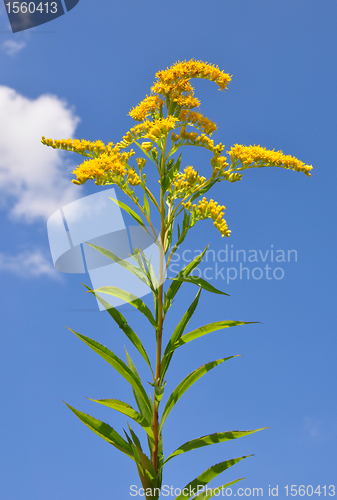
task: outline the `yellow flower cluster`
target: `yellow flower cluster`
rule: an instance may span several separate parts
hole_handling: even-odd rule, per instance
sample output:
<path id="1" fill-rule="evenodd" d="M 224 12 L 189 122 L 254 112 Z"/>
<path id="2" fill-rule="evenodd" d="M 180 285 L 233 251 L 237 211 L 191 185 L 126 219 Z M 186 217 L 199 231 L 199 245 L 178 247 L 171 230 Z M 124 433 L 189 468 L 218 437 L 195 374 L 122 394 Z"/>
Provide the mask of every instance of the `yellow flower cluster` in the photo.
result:
<path id="1" fill-rule="evenodd" d="M 194 191 L 194 188 L 203 183 L 207 179 L 204 177 L 200 177 L 196 171 L 194 170 L 192 166 L 189 166 L 184 169 L 184 173 L 178 173 L 173 182 L 172 186 L 174 189 L 174 197 L 178 198 L 184 196 L 190 192 Z"/>
<path id="2" fill-rule="evenodd" d="M 122 148 L 126 148 L 136 140 L 140 138 L 147 138 L 153 141 L 156 141 L 162 137 L 175 128 L 175 125 L 178 119 L 172 116 L 168 116 L 167 118 L 160 118 L 153 121 L 145 120 L 141 123 L 130 129 L 124 137 L 123 135 L 123 140 L 119 143 L 117 145 Z"/>
<path id="3" fill-rule="evenodd" d="M 231 76 L 225 73 L 213 65 L 204 62 L 191 59 L 190 61 L 178 62 L 165 70 L 160 71 L 155 74 L 158 81 L 152 90 L 156 93 L 163 93 L 156 88 L 156 85 L 161 84 L 165 84 L 169 86 L 173 84 L 178 85 L 181 81 L 185 82 L 192 78 L 198 78 L 207 79 L 216 82 L 221 90 L 225 90 L 231 80 Z M 186 91 L 185 89 L 181 91 Z"/>
<path id="4" fill-rule="evenodd" d="M 111 152 L 104 152 L 97 158 L 86 160 L 72 172 L 77 177 L 72 182 L 75 184 L 83 184 L 90 179 L 95 180 L 95 183 L 100 185 L 110 183 L 115 183 L 119 184 L 123 182 L 125 174 L 128 174 L 128 180 L 131 180 L 130 184 L 135 185 L 139 184 L 140 182 L 139 176 L 132 170 L 128 169 L 127 163 L 130 157 L 135 154 L 133 150 L 127 153 L 125 152 L 120 154 L 119 150 L 116 146 Z"/>
<path id="5" fill-rule="evenodd" d="M 172 131 L 171 138 L 172 143 L 175 143 L 179 141 L 183 141 L 181 145 L 188 145 L 201 146 L 211 151 L 215 154 L 218 155 L 224 150 L 224 146 L 220 143 L 218 145 L 214 145 L 214 141 L 204 134 L 199 135 L 194 132 L 186 132 L 186 127 L 182 127 L 179 135 L 173 132 Z"/>
<path id="6" fill-rule="evenodd" d="M 209 135 L 213 135 L 211 134 L 218 129 L 215 123 L 206 117 L 205 117 L 200 113 L 192 111 L 181 110 L 179 114 L 179 118 L 181 122 L 190 123 L 200 130 Z"/>
<path id="7" fill-rule="evenodd" d="M 129 115 L 135 120 L 140 122 L 145 119 L 148 115 L 153 113 L 158 110 L 164 105 L 164 101 L 157 95 L 153 96 L 148 96 L 129 112 Z"/>
<path id="8" fill-rule="evenodd" d="M 268 150 L 266 148 L 259 146 L 246 146 L 235 144 L 228 153 L 231 157 L 232 162 L 240 161 L 245 168 L 255 163 L 259 166 L 274 166 L 281 167 L 304 173 L 309 177 L 311 176 L 310 171 L 313 167 L 310 165 L 306 165 L 305 163 L 290 155 L 284 155 L 282 151 Z"/>
<path id="9" fill-rule="evenodd" d="M 193 98 L 194 93 L 194 89 L 188 80 L 181 80 L 169 83 L 160 81 L 155 82 L 151 90 L 154 94 L 158 94 L 168 96 L 173 100 L 177 99 L 180 96 L 184 94 L 187 96 L 192 96 Z"/>
<path id="10" fill-rule="evenodd" d="M 199 199 L 198 206 L 194 203 L 192 207 L 190 202 L 184 203 L 183 206 L 192 213 L 192 223 L 193 225 L 199 220 L 210 218 L 214 221 L 213 224 L 220 232 L 223 238 L 225 236 L 229 237 L 231 232 L 228 228 L 227 224 L 224 218 L 224 211 L 226 207 L 220 205 L 212 199 L 208 202 L 204 196 L 201 201 Z"/>
<path id="11" fill-rule="evenodd" d="M 99 156 L 101 153 L 105 152 L 112 151 L 113 147 L 113 142 L 106 145 L 100 140 L 92 142 L 86 140 L 68 139 L 55 140 L 51 139 L 46 139 L 43 135 L 41 142 L 45 145 L 49 146 L 55 149 L 60 149 L 69 151 L 73 151 L 83 155 L 95 157 Z"/>
<path id="12" fill-rule="evenodd" d="M 136 186 L 140 184 L 141 182 L 141 180 L 139 176 L 134 169 L 129 169 L 127 176 L 126 182 L 129 184 L 133 186 Z"/>
<path id="13" fill-rule="evenodd" d="M 151 89 L 151 92 L 158 95 L 163 95 L 169 98 L 171 102 L 175 102 L 177 106 L 187 109 L 192 109 L 200 106 L 200 101 L 194 95 L 194 89 L 191 85 L 189 80 L 193 78 L 199 78 L 211 80 L 217 83 L 221 90 L 225 89 L 231 80 L 231 76 L 219 70 L 219 68 L 201 61 L 196 61 L 192 59 L 191 61 L 178 62 L 165 70 L 156 73 L 156 81 Z"/>
<path id="14" fill-rule="evenodd" d="M 175 96 L 172 100 L 177 103 L 177 105 L 183 108 L 186 108 L 191 109 L 195 107 L 199 107 L 200 106 L 200 102 L 198 98 L 194 97 L 194 93 L 189 93 L 186 95 L 180 95 L 176 97 Z"/>

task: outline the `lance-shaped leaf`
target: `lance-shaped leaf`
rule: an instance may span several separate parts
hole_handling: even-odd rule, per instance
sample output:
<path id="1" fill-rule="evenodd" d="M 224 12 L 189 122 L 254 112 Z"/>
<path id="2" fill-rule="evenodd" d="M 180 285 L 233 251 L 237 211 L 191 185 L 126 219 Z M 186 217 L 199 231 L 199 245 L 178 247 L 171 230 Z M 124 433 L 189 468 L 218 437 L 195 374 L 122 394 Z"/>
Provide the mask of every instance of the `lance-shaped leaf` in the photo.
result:
<path id="1" fill-rule="evenodd" d="M 80 334 L 69 328 L 72 332 L 92 349 L 104 359 L 120 373 L 130 384 L 134 390 L 149 408 L 149 401 L 146 393 L 141 383 L 139 378 L 137 378 L 126 364 L 111 351 L 106 347 L 99 343 L 94 340 Z"/>
<path id="2" fill-rule="evenodd" d="M 141 414 L 148 422 L 152 422 L 152 405 L 150 399 L 147 399 L 147 402 L 144 402 L 144 399 L 140 397 L 136 390 L 133 387 L 133 393 L 136 403 Z M 125 351 L 127 359 L 128 367 L 139 382 L 142 387 L 141 379 L 133 362 L 125 347 Z"/>
<path id="3" fill-rule="evenodd" d="M 153 439 L 153 433 L 151 425 L 146 418 L 139 413 L 126 403 L 122 401 L 113 399 L 103 399 L 97 400 L 89 398 L 92 401 L 104 405 L 117 411 L 131 418 L 141 426 L 145 430 L 149 437 Z"/>
<path id="4" fill-rule="evenodd" d="M 80 411 L 65 403 L 72 412 L 87 426 L 94 432 L 102 438 L 111 444 L 134 460 L 134 457 L 130 445 L 109 425 L 91 416 Z"/>
<path id="5" fill-rule="evenodd" d="M 138 473 L 142 483 L 144 489 L 150 488 L 152 489 L 156 487 L 156 483 L 155 474 L 153 467 L 153 465 L 147 456 L 143 452 L 139 440 L 135 434 L 129 426 L 130 431 L 134 442 L 133 443 L 131 439 L 125 430 L 124 431 L 133 454 L 135 461 L 136 461 Z"/>
<path id="6" fill-rule="evenodd" d="M 117 256 L 111 251 L 100 246 L 86 242 L 86 244 L 92 247 L 98 251 L 106 257 L 110 259 L 136 276 L 149 287 L 149 283 L 147 278 L 144 274 L 140 268 L 130 263 L 126 260 L 122 259 Z"/>
<path id="7" fill-rule="evenodd" d="M 174 350 L 180 346 L 185 344 L 195 339 L 215 331 L 226 328 L 231 327 L 249 324 L 257 323 L 259 322 L 249 322 L 233 321 L 230 320 L 226 321 L 220 321 L 211 323 L 198 328 L 184 335 L 172 345 L 172 350 Z"/>
<path id="8" fill-rule="evenodd" d="M 148 283 L 147 283 L 153 292 L 158 288 L 159 284 L 153 267 L 151 261 L 152 256 L 148 259 L 141 248 L 137 248 L 132 256 L 133 259 L 137 262 L 143 273 L 146 276 Z"/>
<path id="9" fill-rule="evenodd" d="M 167 370 L 175 349 L 175 343 L 179 340 L 183 333 L 198 304 L 200 296 L 201 290 L 200 288 L 194 300 L 185 313 L 175 329 L 167 345 L 163 355 L 161 367 L 161 380 L 163 381 L 165 374 Z"/>
<path id="10" fill-rule="evenodd" d="M 187 442 L 182 445 L 176 450 L 165 460 L 163 465 L 176 456 L 181 454 L 198 448 L 215 444 L 249 435 L 258 431 L 266 429 L 268 427 L 253 430 L 241 431 L 230 431 L 218 433 L 215 433 L 191 440 Z"/>
<path id="11" fill-rule="evenodd" d="M 191 202 L 198 198 L 202 195 L 209 191 L 214 185 L 217 181 L 217 179 L 208 182 L 206 186 L 198 190 L 189 200 Z"/>
<path id="12" fill-rule="evenodd" d="M 150 217 L 150 208 L 147 195 L 146 196 L 146 192 L 144 192 L 144 204 L 143 208 L 145 211 L 148 217 Z"/>
<path id="13" fill-rule="evenodd" d="M 190 277 L 170 278 L 168 279 L 176 280 L 189 283 L 192 283 L 204 289 L 209 292 L 217 294 L 220 294 L 228 296 L 230 295 L 226 293 L 219 290 L 202 278 L 195 276 L 188 276 Z"/>
<path id="14" fill-rule="evenodd" d="M 145 349 L 143 346 L 141 341 L 137 335 L 127 322 L 125 318 L 120 311 L 113 307 L 101 297 L 92 290 L 88 286 L 84 285 L 99 301 L 105 308 L 111 317 L 112 317 L 119 327 L 125 334 L 145 360 L 149 367 L 152 373 L 153 372 L 149 358 Z"/>
<path id="15" fill-rule="evenodd" d="M 109 197 L 109 198 L 121 208 L 126 211 L 129 215 L 135 219 L 138 224 L 145 228 L 145 225 L 143 221 L 140 216 L 129 207 L 129 206 L 122 202 L 116 199 Z"/>
<path id="16" fill-rule="evenodd" d="M 187 485 L 185 487 L 182 491 L 181 494 L 176 497 L 175 500 L 187 500 L 194 496 L 198 488 L 205 486 L 213 479 L 220 474 L 225 470 L 234 465 L 243 459 L 253 455 L 247 455 L 249 456 L 244 456 L 222 462 L 219 463 L 209 468 L 196 478 Z M 234 482 L 241 480 L 239 479 Z"/>
<path id="17" fill-rule="evenodd" d="M 231 359 L 240 355 L 236 355 L 210 362 L 200 367 L 192 372 L 188 375 L 183 380 L 174 390 L 170 396 L 167 402 L 165 407 L 161 418 L 160 429 L 161 430 L 166 419 L 168 415 L 176 403 L 179 399 L 186 391 L 190 387 L 199 379 L 204 375 L 215 367 L 227 360 Z"/>
<path id="18" fill-rule="evenodd" d="M 200 254 L 191 262 L 176 275 L 173 281 L 167 291 L 165 298 L 164 309 L 165 313 L 168 311 L 176 294 L 180 288 L 183 282 L 180 278 L 184 278 L 188 277 L 195 268 L 199 265 L 202 260 L 204 255 L 209 247 L 207 246 L 204 251 Z"/>
<path id="19" fill-rule="evenodd" d="M 242 480 L 246 478 L 240 478 L 238 479 L 230 482 L 224 485 L 211 489 L 213 488 L 208 489 L 195 497 L 195 499 L 202 500 L 208 500 L 214 496 L 219 496 L 219 492 L 225 489 Z"/>
<path id="20" fill-rule="evenodd" d="M 117 287 L 109 286 L 104 286 L 93 291 L 103 293 L 117 297 L 123 300 L 138 309 L 141 313 L 145 315 L 152 325 L 156 328 L 156 323 L 154 318 L 150 310 L 144 303 L 141 299 L 131 293 L 128 292 Z"/>

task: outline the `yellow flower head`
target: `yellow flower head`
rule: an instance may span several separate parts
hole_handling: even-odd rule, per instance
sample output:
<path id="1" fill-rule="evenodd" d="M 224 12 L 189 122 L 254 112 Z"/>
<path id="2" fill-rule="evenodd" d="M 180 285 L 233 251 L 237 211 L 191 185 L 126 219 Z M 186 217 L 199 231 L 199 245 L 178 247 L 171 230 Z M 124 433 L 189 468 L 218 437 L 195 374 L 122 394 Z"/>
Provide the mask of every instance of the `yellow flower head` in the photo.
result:
<path id="1" fill-rule="evenodd" d="M 124 177 L 128 172 L 127 163 L 130 157 L 134 154 L 133 150 L 127 153 L 124 152 L 120 154 L 117 146 L 112 151 L 103 153 L 97 158 L 86 160 L 73 171 L 76 177 L 72 182 L 76 184 L 84 184 L 88 179 L 95 180 L 96 184 L 104 184 L 115 183 L 120 184 L 124 181 Z M 133 175 L 131 179 L 135 179 Z"/>
<path id="2" fill-rule="evenodd" d="M 179 117 L 180 121 L 187 124 L 191 124 L 203 132 L 211 136 L 213 132 L 217 130 L 217 127 L 215 123 L 209 119 L 205 117 L 200 113 L 192 111 L 180 110 Z"/>
<path id="3" fill-rule="evenodd" d="M 226 236 L 229 237 L 231 232 L 228 228 L 227 223 L 224 218 L 224 211 L 226 207 L 220 205 L 212 199 L 208 202 L 204 196 L 201 201 L 200 199 L 197 206 L 195 203 L 191 207 L 191 202 L 183 203 L 183 205 L 186 209 L 192 213 L 192 226 L 199 220 L 211 218 L 215 227 L 220 231 L 222 237 Z"/>
<path id="4" fill-rule="evenodd" d="M 129 115 L 137 121 L 142 121 L 149 115 L 160 109 L 164 105 L 164 101 L 157 95 L 153 96 L 147 96 L 140 104 L 131 110 L 130 109 Z"/>
<path id="5" fill-rule="evenodd" d="M 271 166 L 275 166 L 293 170 L 298 172 L 302 172 L 309 177 L 311 176 L 310 171 L 313 167 L 310 165 L 306 165 L 305 163 L 290 155 L 284 155 L 282 151 L 268 150 L 266 148 L 259 146 L 244 146 L 237 144 L 235 144 L 228 153 L 231 157 L 232 162 L 240 162 L 243 167 L 249 167 L 256 163 L 256 167 Z"/>
<path id="6" fill-rule="evenodd" d="M 141 123 L 130 129 L 124 137 L 123 135 L 123 140 L 116 145 L 121 148 L 126 148 L 135 141 L 142 138 L 147 138 L 154 142 L 164 136 L 169 132 L 175 128 L 176 123 L 178 119 L 172 116 L 168 116 L 167 118 L 159 118 L 153 121 L 145 120 Z M 148 142 L 144 142 L 146 150 L 150 150 L 151 148 Z"/>
<path id="7" fill-rule="evenodd" d="M 216 82 L 220 89 L 221 90 L 225 90 L 231 80 L 231 76 L 225 73 L 213 65 L 192 59 L 190 61 L 178 62 L 165 70 L 156 73 L 157 82 L 163 84 L 170 86 L 171 84 L 180 85 L 185 84 L 189 79 L 198 78 L 207 79 Z"/>
<path id="8" fill-rule="evenodd" d="M 100 140 L 92 142 L 86 140 L 68 139 L 55 140 L 51 139 L 47 139 L 42 135 L 42 144 L 49 146 L 55 149 L 60 149 L 69 151 L 73 151 L 85 156 L 98 157 L 102 153 L 107 151 L 111 151 L 113 147 L 113 142 L 106 145 Z"/>
<path id="9" fill-rule="evenodd" d="M 204 177 L 200 177 L 196 171 L 194 170 L 192 166 L 189 166 L 184 169 L 184 173 L 178 173 L 172 183 L 174 197 L 177 198 L 183 197 L 194 190 L 198 186 L 203 183 L 207 179 Z"/>

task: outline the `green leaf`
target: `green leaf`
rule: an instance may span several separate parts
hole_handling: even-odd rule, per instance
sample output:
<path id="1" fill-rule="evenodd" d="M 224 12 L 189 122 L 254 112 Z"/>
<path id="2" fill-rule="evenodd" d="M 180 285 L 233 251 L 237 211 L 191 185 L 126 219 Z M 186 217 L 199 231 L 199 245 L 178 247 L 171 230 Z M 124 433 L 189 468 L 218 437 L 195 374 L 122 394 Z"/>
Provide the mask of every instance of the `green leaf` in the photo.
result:
<path id="1" fill-rule="evenodd" d="M 230 482 L 224 485 L 217 487 L 218 488 L 209 489 L 196 496 L 195 499 L 203 500 L 207 500 L 213 497 L 214 495 L 218 497 L 219 495 L 219 491 L 223 490 L 244 479 L 246 478 L 240 478 L 238 479 Z"/>
<path id="2" fill-rule="evenodd" d="M 240 355 L 236 355 L 232 356 L 207 363 L 192 372 L 186 377 L 183 380 L 174 390 L 170 396 L 167 402 L 165 407 L 161 418 L 160 429 L 161 430 L 166 419 L 168 415 L 180 397 L 185 393 L 187 389 L 191 387 L 195 382 L 212 369 L 225 361 Z"/>
<path id="3" fill-rule="evenodd" d="M 152 405 L 150 400 L 148 397 L 146 402 L 140 397 L 136 390 L 133 389 L 133 393 L 136 403 L 141 414 L 148 422 L 152 422 Z M 125 351 L 127 359 L 128 367 L 139 382 L 143 388 L 141 379 L 133 362 L 125 347 Z"/>
<path id="4" fill-rule="evenodd" d="M 138 278 L 148 286 L 149 286 L 149 284 L 148 280 L 142 271 L 139 267 L 133 265 L 126 260 L 122 259 L 117 256 L 112 252 L 109 250 L 94 244 L 89 243 L 85 243 L 88 245 L 92 247 L 108 258 L 112 260 L 119 265 L 138 277 Z"/>
<path id="5" fill-rule="evenodd" d="M 125 334 L 145 360 L 149 367 L 152 373 L 153 372 L 149 358 L 145 349 L 143 346 L 141 341 L 137 335 L 134 331 L 128 324 L 124 316 L 117 309 L 113 307 L 101 297 L 92 290 L 88 286 L 84 285 L 99 301 L 105 308 L 111 317 L 112 317 L 119 327 Z"/>
<path id="6" fill-rule="evenodd" d="M 228 296 L 230 295 L 217 289 L 212 285 L 208 282 L 202 278 L 193 275 L 189 277 L 171 278 L 167 278 L 169 279 L 176 280 L 184 282 L 192 283 L 212 293 L 225 295 Z"/>
<path id="7" fill-rule="evenodd" d="M 175 343 L 179 340 L 183 333 L 198 304 L 199 299 L 201 291 L 200 288 L 198 292 L 192 303 L 175 329 L 167 345 L 163 355 L 161 369 L 161 380 L 163 380 L 174 352 L 175 348 Z"/>
<path id="8" fill-rule="evenodd" d="M 266 429 L 268 427 L 258 429 L 245 431 L 230 431 L 219 433 L 215 433 L 198 438 L 192 440 L 187 442 L 182 445 L 176 450 L 164 461 L 164 465 L 170 460 L 176 456 L 189 451 L 202 447 L 219 443 L 230 440 L 235 439 Z"/>
<path id="9" fill-rule="evenodd" d="M 144 389 L 140 381 L 133 373 L 125 364 L 125 363 L 106 347 L 91 339 L 76 332 L 70 328 L 68 329 L 72 332 L 92 349 L 110 364 L 119 373 L 129 382 L 132 387 L 146 404 L 149 405 L 148 398 Z"/>
<path id="10" fill-rule="evenodd" d="M 138 444 L 134 444 L 131 439 L 128 435 L 124 429 L 124 432 L 128 441 L 130 447 L 133 453 L 137 466 L 138 473 L 144 490 L 148 488 L 152 489 L 156 487 L 156 483 L 155 474 L 154 470 L 153 465 L 147 456 L 143 452 L 141 448 L 139 440 L 129 425 L 130 432 L 134 440 Z"/>
<path id="11" fill-rule="evenodd" d="M 217 181 L 218 180 L 214 180 L 208 183 L 208 184 L 193 195 L 189 200 L 191 202 L 198 198 L 202 195 L 209 191 L 214 185 Z"/>
<path id="12" fill-rule="evenodd" d="M 127 442 L 109 425 L 89 415 L 84 413 L 77 410 L 71 406 L 69 404 L 65 403 L 72 412 L 87 426 L 94 432 L 102 438 L 111 444 L 134 460 L 131 448 Z"/>
<path id="13" fill-rule="evenodd" d="M 144 207 L 143 207 L 145 211 L 148 216 L 149 218 L 150 216 L 150 208 L 147 196 L 145 192 L 144 193 Z"/>
<path id="14" fill-rule="evenodd" d="M 145 227 L 145 225 L 140 216 L 129 207 L 129 206 L 122 202 L 116 199 L 109 197 L 109 198 L 121 208 L 125 210 L 129 215 L 135 219 L 137 223 L 143 227 Z"/>
<path id="15" fill-rule="evenodd" d="M 203 257 L 207 250 L 209 245 L 208 245 L 202 253 L 198 255 L 195 259 L 182 269 L 175 277 L 173 281 L 167 291 L 165 299 L 164 308 L 165 314 L 169 309 L 176 294 L 180 288 L 183 282 L 180 278 L 184 278 L 188 277 L 195 268 L 199 265 L 203 258 Z"/>
<path id="16" fill-rule="evenodd" d="M 97 400 L 89 398 L 92 401 L 104 405 L 117 411 L 131 418 L 141 426 L 146 432 L 150 438 L 154 438 L 152 429 L 151 425 L 141 414 L 136 411 L 129 405 L 125 402 L 113 399 L 103 399 Z"/>
<path id="17" fill-rule="evenodd" d="M 249 324 L 258 323 L 259 322 L 247 322 L 233 321 L 227 320 L 229 321 L 220 321 L 211 323 L 198 328 L 182 336 L 172 347 L 173 350 L 184 344 L 212 332 L 225 328 L 237 326 Z"/>
<path id="18" fill-rule="evenodd" d="M 197 491 L 198 486 L 201 487 L 205 486 L 213 479 L 220 474 L 225 470 L 234 465 L 243 459 L 253 455 L 247 455 L 249 456 L 244 456 L 222 462 L 219 463 L 209 468 L 200 475 L 195 479 L 185 486 L 180 495 L 175 498 L 175 500 L 187 500 L 191 498 Z M 188 494 L 184 496 L 184 492 L 188 492 Z M 194 493 L 190 494 L 191 489 Z M 236 482 L 244 478 L 242 478 L 235 481 Z M 229 485 L 232 483 L 228 483 L 228 487 Z"/>
<path id="19" fill-rule="evenodd" d="M 145 315 L 152 325 L 153 325 L 156 329 L 157 325 L 153 316 L 150 310 L 144 303 L 141 299 L 131 293 L 128 292 L 117 287 L 109 286 L 104 286 L 93 291 L 111 295 L 119 298 L 123 300 L 138 309 L 141 313 Z"/>

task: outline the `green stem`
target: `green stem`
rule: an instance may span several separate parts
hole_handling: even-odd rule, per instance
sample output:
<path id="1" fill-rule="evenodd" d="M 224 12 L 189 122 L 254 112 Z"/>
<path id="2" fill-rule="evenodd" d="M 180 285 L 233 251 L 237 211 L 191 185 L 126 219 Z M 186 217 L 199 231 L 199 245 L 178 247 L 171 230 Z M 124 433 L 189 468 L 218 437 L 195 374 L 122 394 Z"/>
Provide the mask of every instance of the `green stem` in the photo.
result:
<path id="1" fill-rule="evenodd" d="M 166 237 L 165 218 L 165 192 L 161 183 L 160 196 L 161 231 L 160 237 L 161 239 L 161 245 L 159 249 L 160 254 L 159 257 L 159 277 L 158 300 L 158 317 L 157 340 L 156 365 L 155 379 L 154 383 L 156 384 L 160 379 L 161 367 L 161 360 L 162 338 L 164 317 L 163 310 L 163 279 L 164 257 L 164 245 Z M 155 472 L 157 475 L 158 469 L 158 458 L 159 436 L 159 419 L 158 412 L 159 402 L 156 401 L 156 397 L 154 395 L 153 410 L 153 425 L 154 443 L 152 459 Z M 161 179 L 164 177 L 165 171 L 165 154 L 167 139 L 166 135 L 163 145 L 162 150 Z"/>

